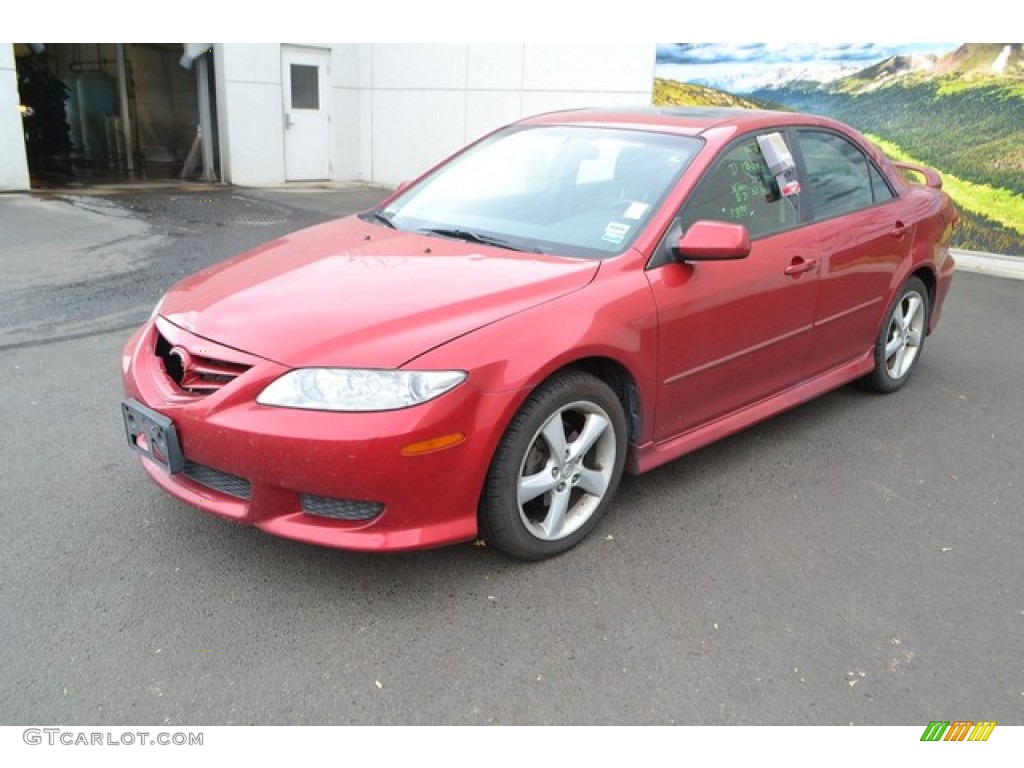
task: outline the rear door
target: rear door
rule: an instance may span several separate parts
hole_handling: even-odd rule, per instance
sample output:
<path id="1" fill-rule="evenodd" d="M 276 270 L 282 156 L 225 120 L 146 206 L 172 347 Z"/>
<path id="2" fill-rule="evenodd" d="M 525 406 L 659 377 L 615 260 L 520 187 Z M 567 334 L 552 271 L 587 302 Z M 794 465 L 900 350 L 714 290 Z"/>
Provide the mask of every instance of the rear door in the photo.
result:
<path id="1" fill-rule="evenodd" d="M 905 203 L 898 198 L 868 156 L 850 140 L 837 133 L 822 129 L 801 129 L 796 132 L 796 142 L 806 173 L 804 195 L 814 222 L 809 228 L 818 242 L 821 258 L 820 284 L 806 371 L 809 377 L 865 354 L 872 347 L 886 304 L 894 274 L 902 260 L 909 257 L 913 236 L 909 211 Z"/>

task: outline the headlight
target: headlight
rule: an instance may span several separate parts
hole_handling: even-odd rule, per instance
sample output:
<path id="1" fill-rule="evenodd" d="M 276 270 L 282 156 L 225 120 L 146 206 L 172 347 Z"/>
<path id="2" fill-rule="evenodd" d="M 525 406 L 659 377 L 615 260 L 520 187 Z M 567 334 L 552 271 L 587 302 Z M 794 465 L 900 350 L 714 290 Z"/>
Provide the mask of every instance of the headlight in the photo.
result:
<path id="1" fill-rule="evenodd" d="M 335 368 L 310 368 L 290 371 L 267 386 L 257 398 L 257 402 L 264 405 L 331 411 L 381 411 L 401 409 L 429 401 L 450 390 L 465 380 L 467 373 L 460 371 L 412 371 L 366 370 Z"/>

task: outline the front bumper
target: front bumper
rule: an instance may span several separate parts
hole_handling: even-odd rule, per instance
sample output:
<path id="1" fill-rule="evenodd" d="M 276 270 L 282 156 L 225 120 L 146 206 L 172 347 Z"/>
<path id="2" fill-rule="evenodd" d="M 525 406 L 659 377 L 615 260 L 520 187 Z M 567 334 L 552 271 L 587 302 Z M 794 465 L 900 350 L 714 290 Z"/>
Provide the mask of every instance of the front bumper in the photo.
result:
<path id="1" fill-rule="evenodd" d="M 263 406 L 254 401 L 265 386 L 289 369 L 280 365 L 219 346 L 159 319 L 137 330 L 126 346 L 122 362 L 126 394 L 173 421 L 188 468 L 172 475 L 149 459 L 140 459 L 149 476 L 171 495 L 210 514 L 257 527 L 269 533 L 322 546 L 369 551 L 400 550 L 432 547 L 471 539 L 477 535 L 477 506 L 487 469 L 514 393 L 486 394 L 467 383 L 426 404 L 398 411 L 367 413 L 336 413 Z M 218 392 L 200 397 L 185 394 L 178 388 L 155 353 L 158 331 L 175 346 L 201 350 L 208 357 L 244 362 L 251 367 Z M 402 454 L 409 445 L 458 432 L 466 436 L 462 442 L 440 450 L 412 455 Z"/>

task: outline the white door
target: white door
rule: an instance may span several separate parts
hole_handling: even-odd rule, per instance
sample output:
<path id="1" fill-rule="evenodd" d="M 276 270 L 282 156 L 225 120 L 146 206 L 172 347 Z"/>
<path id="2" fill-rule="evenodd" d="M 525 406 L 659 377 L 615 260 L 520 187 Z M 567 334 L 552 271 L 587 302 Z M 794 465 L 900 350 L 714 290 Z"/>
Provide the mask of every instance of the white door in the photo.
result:
<path id="1" fill-rule="evenodd" d="M 325 180 L 330 177 L 329 156 L 330 130 L 327 80 L 328 76 L 329 51 L 315 49 L 282 47 L 282 76 L 284 101 L 285 177 L 288 181 L 309 180 Z"/>

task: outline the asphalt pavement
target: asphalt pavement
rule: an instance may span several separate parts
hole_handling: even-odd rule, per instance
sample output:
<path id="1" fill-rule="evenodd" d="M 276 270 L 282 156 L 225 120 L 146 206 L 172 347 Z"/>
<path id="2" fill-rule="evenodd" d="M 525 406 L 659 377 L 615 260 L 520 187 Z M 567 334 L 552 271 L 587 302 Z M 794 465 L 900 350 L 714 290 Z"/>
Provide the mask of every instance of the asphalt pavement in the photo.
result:
<path id="1" fill-rule="evenodd" d="M 367 209 L 391 193 L 389 188 L 370 184 L 299 185 L 285 188 L 251 189 L 219 185 L 158 183 L 68 190 L 57 189 L 31 195 L 0 195 L 0 249 L 0 348 L 89 335 L 101 331 L 134 327 L 143 321 L 164 291 L 180 278 L 210 264 L 290 232 L 339 216 Z"/>
<path id="2" fill-rule="evenodd" d="M 388 190 L 358 184 L 329 189 L 252 190 L 191 186 L 100 193 L 0 196 L 0 414 L 0 519 L 4 532 L 0 572 L 0 724 L 654 724 L 925 725 L 932 720 L 997 720 L 1001 725 L 1024 724 L 1024 527 L 1020 502 L 1024 459 L 1024 281 L 958 271 L 942 320 L 907 388 L 884 397 L 847 387 L 646 475 L 625 479 L 616 505 L 585 544 L 554 560 L 526 565 L 471 543 L 423 553 L 375 556 L 319 549 L 212 518 L 170 499 L 149 482 L 124 440 L 119 411 L 121 346 L 167 286 L 183 274 L 295 229 L 376 203 Z"/>

